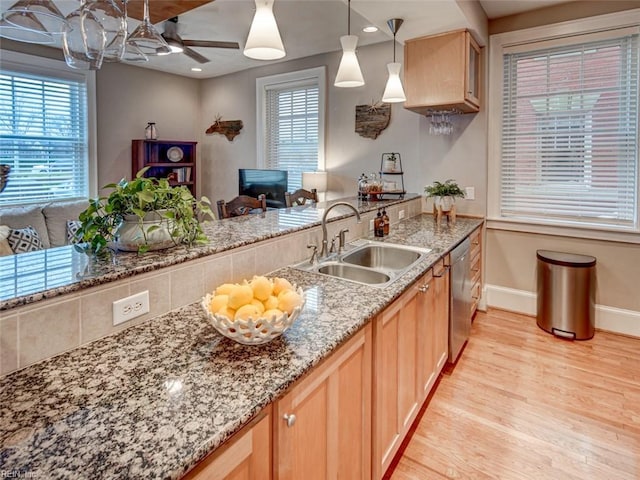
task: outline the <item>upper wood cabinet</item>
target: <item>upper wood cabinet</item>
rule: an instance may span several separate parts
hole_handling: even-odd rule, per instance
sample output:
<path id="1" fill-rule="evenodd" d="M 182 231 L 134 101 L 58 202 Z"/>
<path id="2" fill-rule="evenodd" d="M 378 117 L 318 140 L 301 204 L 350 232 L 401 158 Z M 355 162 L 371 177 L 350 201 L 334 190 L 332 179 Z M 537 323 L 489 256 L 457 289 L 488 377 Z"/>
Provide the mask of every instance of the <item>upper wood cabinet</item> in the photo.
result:
<path id="1" fill-rule="evenodd" d="M 478 112 L 480 108 L 481 70 L 481 49 L 468 30 L 460 30 L 441 34 L 417 38 L 405 41 L 404 56 L 404 77 L 406 97 L 405 107 L 420 114 L 427 114 L 433 110 L 446 110 L 457 109 L 466 113 Z"/>
<path id="2" fill-rule="evenodd" d="M 327 479 L 371 480 L 371 347 L 371 325 L 367 325 L 307 376 L 295 384 L 288 394 L 276 402 L 274 429 L 274 477 L 280 480 Z"/>

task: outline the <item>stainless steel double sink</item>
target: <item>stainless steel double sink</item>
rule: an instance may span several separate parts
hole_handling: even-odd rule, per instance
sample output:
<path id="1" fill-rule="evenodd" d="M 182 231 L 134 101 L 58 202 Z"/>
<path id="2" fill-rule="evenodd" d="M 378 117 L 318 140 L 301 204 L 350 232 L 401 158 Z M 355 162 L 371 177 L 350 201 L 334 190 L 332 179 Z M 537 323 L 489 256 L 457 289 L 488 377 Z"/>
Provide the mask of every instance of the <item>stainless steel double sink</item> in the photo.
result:
<path id="1" fill-rule="evenodd" d="M 426 256 L 432 249 L 366 240 L 358 240 L 348 245 L 348 250 L 341 254 L 335 254 L 312 265 L 309 260 L 293 266 L 298 269 L 340 278 L 377 287 L 385 287 L 397 279 Z"/>

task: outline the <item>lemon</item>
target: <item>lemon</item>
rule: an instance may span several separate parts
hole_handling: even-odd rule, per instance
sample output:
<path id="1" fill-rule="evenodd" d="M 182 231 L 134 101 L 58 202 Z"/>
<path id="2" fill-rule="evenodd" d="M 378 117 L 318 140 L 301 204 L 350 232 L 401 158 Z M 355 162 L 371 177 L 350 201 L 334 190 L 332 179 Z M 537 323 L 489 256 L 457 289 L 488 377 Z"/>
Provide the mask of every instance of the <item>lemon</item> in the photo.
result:
<path id="1" fill-rule="evenodd" d="M 295 308 L 302 304 L 303 299 L 299 294 L 292 290 L 290 290 L 281 293 L 278 298 L 279 302 L 278 307 L 281 310 L 291 314 Z"/>
<path id="2" fill-rule="evenodd" d="M 250 303 L 253 298 L 253 291 L 249 285 L 235 285 L 231 290 L 228 296 L 228 306 L 233 309 L 237 309 L 245 305 Z"/>
<path id="3" fill-rule="evenodd" d="M 283 314 L 282 310 L 276 309 L 269 309 L 264 312 L 263 317 L 270 321 L 274 320 L 274 315 L 276 319 L 280 319 Z"/>
<path id="4" fill-rule="evenodd" d="M 252 288 L 254 297 L 259 300 L 262 301 L 266 300 L 271 294 L 273 289 L 273 285 L 266 277 L 262 276 L 255 276 L 250 284 Z"/>
<path id="5" fill-rule="evenodd" d="M 277 277 L 275 277 L 273 283 L 273 294 L 277 296 L 278 295 L 283 291 L 286 290 L 293 290 L 293 287 L 291 283 L 287 280 L 283 278 Z"/>
<path id="6" fill-rule="evenodd" d="M 237 320 L 247 320 L 250 318 L 254 320 L 258 319 L 260 317 L 261 313 L 255 305 L 251 304 L 246 304 L 237 309 L 234 319 Z"/>
<path id="7" fill-rule="evenodd" d="M 278 299 L 275 295 L 270 295 L 263 303 L 265 310 L 267 310 L 274 309 L 278 307 Z"/>
<path id="8" fill-rule="evenodd" d="M 262 314 L 266 309 L 264 305 L 261 301 L 256 298 L 253 298 L 250 303 L 249 305 L 252 305 L 256 307 L 260 314 Z"/>
<path id="9" fill-rule="evenodd" d="M 235 284 L 227 283 L 221 285 L 216 288 L 215 293 L 217 295 L 228 295 L 231 291 L 231 290 L 237 286 Z"/>
<path id="10" fill-rule="evenodd" d="M 232 309 L 227 306 L 225 306 L 220 309 L 220 310 L 216 312 L 219 316 L 220 315 L 227 317 L 229 320 L 233 320 L 235 316 L 236 310 Z"/>
<path id="11" fill-rule="evenodd" d="M 212 313 L 216 313 L 217 312 L 222 308 L 227 306 L 228 300 L 228 295 L 217 295 L 212 298 L 210 303 L 209 305 L 209 309 Z"/>

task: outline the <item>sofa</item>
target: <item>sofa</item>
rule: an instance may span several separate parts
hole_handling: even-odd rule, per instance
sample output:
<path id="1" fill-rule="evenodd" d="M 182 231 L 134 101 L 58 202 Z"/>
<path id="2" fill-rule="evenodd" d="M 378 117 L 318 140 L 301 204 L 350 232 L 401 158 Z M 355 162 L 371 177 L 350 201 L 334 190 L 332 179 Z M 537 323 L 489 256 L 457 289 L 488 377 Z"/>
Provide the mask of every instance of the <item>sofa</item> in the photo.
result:
<path id="1" fill-rule="evenodd" d="M 0 255 L 4 255 L 67 245 L 74 242 L 69 240 L 78 225 L 77 221 L 80 213 L 88 207 L 88 199 L 52 202 L 42 205 L 32 205 L 0 208 Z"/>

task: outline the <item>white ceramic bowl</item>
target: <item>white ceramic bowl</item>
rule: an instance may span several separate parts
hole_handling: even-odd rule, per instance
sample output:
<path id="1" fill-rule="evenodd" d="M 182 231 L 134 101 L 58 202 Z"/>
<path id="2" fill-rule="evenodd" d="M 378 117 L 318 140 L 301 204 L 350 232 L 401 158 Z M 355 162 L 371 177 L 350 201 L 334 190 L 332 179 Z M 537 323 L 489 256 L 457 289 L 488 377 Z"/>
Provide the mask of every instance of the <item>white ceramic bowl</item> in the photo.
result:
<path id="1" fill-rule="evenodd" d="M 297 287 L 296 292 L 302 297 L 302 304 L 294 309 L 289 316 L 285 311 L 281 317 L 263 318 L 240 320 L 233 320 L 223 315 L 211 313 L 208 308 L 214 295 L 208 293 L 202 300 L 201 305 L 208 318 L 212 323 L 215 329 L 224 336 L 244 345 L 257 345 L 264 344 L 278 337 L 292 325 L 304 307 L 306 300 L 302 288 Z"/>

